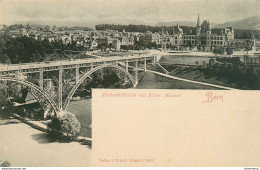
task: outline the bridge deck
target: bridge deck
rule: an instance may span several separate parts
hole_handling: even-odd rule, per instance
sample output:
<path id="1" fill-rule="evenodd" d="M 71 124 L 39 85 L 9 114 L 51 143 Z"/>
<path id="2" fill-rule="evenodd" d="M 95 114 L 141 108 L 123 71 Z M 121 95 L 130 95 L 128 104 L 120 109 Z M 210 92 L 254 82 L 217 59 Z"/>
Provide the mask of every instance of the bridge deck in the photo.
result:
<path id="1" fill-rule="evenodd" d="M 115 62 L 122 62 L 127 60 L 130 61 L 138 60 L 140 61 L 145 59 L 146 58 L 154 57 L 153 54 L 149 54 L 147 55 L 141 54 L 143 55 L 135 56 L 117 57 L 111 57 L 107 58 L 103 57 L 95 59 L 91 58 L 92 59 L 82 59 L 68 60 L 54 61 L 38 62 L 32 63 L 28 63 L 14 64 L 0 65 L 0 72 L 7 71 L 17 70 L 28 69 L 40 68 L 49 67 L 55 67 L 71 65 L 87 64 L 96 63 Z"/>

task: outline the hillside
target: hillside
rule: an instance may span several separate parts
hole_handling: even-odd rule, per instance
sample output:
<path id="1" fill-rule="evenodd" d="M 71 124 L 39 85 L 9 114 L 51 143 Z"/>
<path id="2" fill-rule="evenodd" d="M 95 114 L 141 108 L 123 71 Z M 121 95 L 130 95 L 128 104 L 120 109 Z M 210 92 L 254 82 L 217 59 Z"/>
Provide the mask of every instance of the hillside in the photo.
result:
<path id="1" fill-rule="evenodd" d="M 251 17 L 244 19 L 236 21 L 234 21 L 226 22 L 222 24 L 216 25 L 217 28 L 222 28 L 226 26 L 230 26 L 235 28 L 236 29 L 247 29 L 260 30 L 260 16 L 254 16 L 252 17 Z"/>
<path id="2" fill-rule="evenodd" d="M 244 19 L 235 21 L 224 22 L 226 23 L 220 24 L 216 24 L 211 22 L 211 26 L 214 28 L 224 28 L 225 26 L 229 26 L 234 28 L 237 29 L 243 29 L 252 30 L 250 29 L 256 30 L 260 30 L 260 16 L 255 16 Z M 161 22 L 155 25 L 156 26 L 174 26 L 178 24 L 182 26 L 192 26 L 192 27 L 196 26 L 196 22 L 184 21 L 174 21 L 170 22 Z"/>
<path id="3" fill-rule="evenodd" d="M 170 22 L 161 22 L 155 25 L 156 26 L 176 26 L 178 24 L 182 26 L 196 26 L 196 22 L 184 21 L 174 21 Z"/>

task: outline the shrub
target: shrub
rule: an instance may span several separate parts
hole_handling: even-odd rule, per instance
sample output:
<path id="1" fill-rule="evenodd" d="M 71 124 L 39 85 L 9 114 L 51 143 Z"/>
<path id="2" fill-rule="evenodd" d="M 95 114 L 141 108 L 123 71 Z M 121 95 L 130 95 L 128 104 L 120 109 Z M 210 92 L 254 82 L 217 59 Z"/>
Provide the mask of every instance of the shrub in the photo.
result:
<path id="1" fill-rule="evenodd" d="M 66 136 L 67 139 L 72 140 L 78 137 L 80 133 L 81 126 L 79 122 L 76 118 L 74 114 L 71 113 L 66 111 L 63 111 L 59 113 L 58 116 L 53 118 L 52 120 L 48 125 L 48 129 L 51 134 L 57 136 L 55 137 L 59 137 Z"/>
<path id="2" fill-rule="evenodd" d="M 12 165 L 7 161 L 2 161 L 4 162 L 0 161 L 0 167 L 10 167 Z"/>

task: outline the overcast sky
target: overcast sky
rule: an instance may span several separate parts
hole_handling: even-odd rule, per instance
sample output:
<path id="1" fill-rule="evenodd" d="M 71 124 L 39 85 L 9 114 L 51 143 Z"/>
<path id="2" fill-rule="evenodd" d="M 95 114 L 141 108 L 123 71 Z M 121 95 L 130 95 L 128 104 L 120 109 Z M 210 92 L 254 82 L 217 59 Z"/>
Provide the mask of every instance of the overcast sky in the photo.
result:
<path id="1" fill-rule="evenodd" d="M 159 22 L 176 21 L 196 21 L 198 12 L 200 13 L 201 20 L 204 19 L 208 19 L 212 22 L 219 23 L 241 19 L 260 14 L 260 0 L 0 0 L 0 24 L 26 23 L 27 22 L 32 23 L 56 25 L 69 25 L 92 26 L 97 23 L 107 23 L 130 24 L 147 24 L 151 25 L 156 24 Z"/>

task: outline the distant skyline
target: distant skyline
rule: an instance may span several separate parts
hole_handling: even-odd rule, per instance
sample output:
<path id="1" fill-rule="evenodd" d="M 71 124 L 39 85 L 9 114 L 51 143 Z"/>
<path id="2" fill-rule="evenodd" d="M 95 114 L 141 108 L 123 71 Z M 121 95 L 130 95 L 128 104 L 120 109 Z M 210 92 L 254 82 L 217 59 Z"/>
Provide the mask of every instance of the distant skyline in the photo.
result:
<path id="1" fill-rule="evenodd" d="M 6 24 L 8 25 L 17 23 L 44 24 L 63 26 L 84 26 L 93 27 L 97 24 L 105 23 L 118 24 L 139 24 L 154 25 L 160 22 L 183 21 L 196 21 L 198 13 L 200 14 L 201 22 L 206 19 L 213 23 L 221 23 L 238 20 L 257 15 L 260 15 L 260 0 L 180 0 L 0 0 L 0 24 Z"/>

